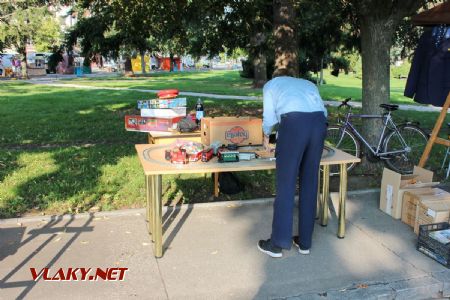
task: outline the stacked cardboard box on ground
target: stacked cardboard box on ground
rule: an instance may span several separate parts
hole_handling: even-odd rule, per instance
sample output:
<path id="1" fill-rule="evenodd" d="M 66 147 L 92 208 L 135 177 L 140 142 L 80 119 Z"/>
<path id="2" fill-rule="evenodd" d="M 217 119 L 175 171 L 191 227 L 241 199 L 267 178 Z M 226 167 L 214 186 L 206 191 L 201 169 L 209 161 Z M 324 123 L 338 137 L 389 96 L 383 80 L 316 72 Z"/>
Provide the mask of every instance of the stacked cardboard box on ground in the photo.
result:
<path id="1" fill-rule="evenodd" d="M 442 222 L 449 222 L 450 214 L 450 193 L 441 189 L 433 187 L 439 183 L 432 181 L 433 173 L 422 168 L 415 167 L 412 175 L 404 176 L 391 170 L 385 169 L 383 173 L 382 185 L 380 197 L 380 209 L 395 218 L 400 219 L 406 224 L 414 228 L 414 232 L 418 234 L 420 225 L 437 223 Z"/>
<path id="2" fill-rule="evenodd" d="M 418 234 L 420 225 L 437 223 L 442 222 L 448 222 L 450 213 L 450 193 L 438 188 L 427 188 L 423 189 L 418 189 L 405 192 L 403 201 L 402 218 L 403 222 L 414 228 L 414 232 Z"/>
<path id="3" fill-rule="evenodd" d="M 416 213 L 419 200 L 421 195 L 425 195 L 425 197 L 433 197 L 434 195 L 438 195 L 443 192 L 441 189 L 433 188 L 421 188 L 415 190 L 413 194 L 408 192 L 404 193 L 403 200 L 402 208 L 401 217 L 402 222 L 409 225 L 409 226 L 414 227 L 416 219 Z"/>

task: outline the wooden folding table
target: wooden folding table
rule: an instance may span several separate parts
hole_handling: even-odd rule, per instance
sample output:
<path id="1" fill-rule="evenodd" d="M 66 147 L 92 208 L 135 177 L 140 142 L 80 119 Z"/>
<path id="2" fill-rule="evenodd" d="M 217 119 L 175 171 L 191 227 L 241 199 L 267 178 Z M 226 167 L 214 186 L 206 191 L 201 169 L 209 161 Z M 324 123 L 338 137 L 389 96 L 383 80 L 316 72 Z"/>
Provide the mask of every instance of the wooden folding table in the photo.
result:
<path id="1" fill-rule="evenodd" d="M 172 164 L 164 159 L 165 150 L 169 148 L 169 145 L 139 144 L 135 146 L 146 179 L 147 211 L 148 230 L 151 235 L 154 242 L 154 255 L 161 258 L 163 254 L 162 231 L 162 175 L 173 174 L 209 173 L 224 172 L 251 171 L 275 169 L 276 166 L 275 161 L 266 159 L 256 159 L 248 161 L 243 161 L 231 163 L 219 163 L 216 157 L 207 163 L 199 162 L 195 162 L 184 165 L 176 164 Z M 339 190 L 338 229 L 337 236 L 342 239 L 345 235 L 345 205 L 347 189 L 347 164 L 360 162 L 361 159 L 334 148 L 335 154 L 322 159 L 320 163 L 322 167 L 322 197 L 319 198 L 319 213 L 321 225 L 326 226 L 328 221 L 329 174 L 329 169 L 330 165 L 340 165 L 340 186 Z"/>

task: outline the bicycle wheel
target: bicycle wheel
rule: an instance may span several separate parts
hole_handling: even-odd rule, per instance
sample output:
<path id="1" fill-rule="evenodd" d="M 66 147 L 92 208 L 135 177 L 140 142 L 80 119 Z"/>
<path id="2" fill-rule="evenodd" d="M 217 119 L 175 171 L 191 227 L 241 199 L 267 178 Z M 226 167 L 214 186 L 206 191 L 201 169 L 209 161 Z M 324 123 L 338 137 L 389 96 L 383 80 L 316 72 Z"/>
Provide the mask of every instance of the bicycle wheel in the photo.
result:
<path id="1" fill-rule="evenodd" d="M 403 151 L 399 153 L 393 154 L 385 161 L 389 168 L 401 174 L 412 174 L 414 166 L 418 164 L 428 141 L 428 136 L 423 130 L 416 126 L 412 125 L 406 125 L 398 127 L 398 131 L 406 144 L 406 150 L 397 132 L 393 131 L 389 132 L 385 137 L 384 142 L 384 152 Z"/>
<path id="2" fill-rule="evenodd" d="M 342 126 L 334 125 L 328 127 L 327 131 L 327 135 L 325 141 L 325 145 L 333 147 L 348 153 L 357 157 L 360 157 L 360 146 L 358 141 L 356 137 L 349 131 L 345 129 Z M 339 165 L 334 165 L 330 167 L 330 175 L 334 176 L 339 174 Z M 349 171 L 355 166 L 355 162 L 348 165 L 347 170 Z"/>

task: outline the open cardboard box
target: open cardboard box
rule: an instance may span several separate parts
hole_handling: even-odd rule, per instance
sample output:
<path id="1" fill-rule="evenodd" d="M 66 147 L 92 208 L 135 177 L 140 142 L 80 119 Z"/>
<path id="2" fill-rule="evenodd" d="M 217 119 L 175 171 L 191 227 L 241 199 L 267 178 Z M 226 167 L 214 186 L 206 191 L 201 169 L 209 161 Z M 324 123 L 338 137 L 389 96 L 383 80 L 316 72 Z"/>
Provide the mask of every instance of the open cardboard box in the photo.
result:
<path id="1" fill-rule="evenodd" d="M 410 189 L 429 187 L 439 184 L 439 182 L 433 182 L 433 172 L 416 166 L 414 167 L 413 175 L 401 175 L 401 174 L 386 168 L 384 168 L 381 186 L 379 209 L 396 219 L 400 219 L 402 212 L 402 201 L 404 192 Z"/>

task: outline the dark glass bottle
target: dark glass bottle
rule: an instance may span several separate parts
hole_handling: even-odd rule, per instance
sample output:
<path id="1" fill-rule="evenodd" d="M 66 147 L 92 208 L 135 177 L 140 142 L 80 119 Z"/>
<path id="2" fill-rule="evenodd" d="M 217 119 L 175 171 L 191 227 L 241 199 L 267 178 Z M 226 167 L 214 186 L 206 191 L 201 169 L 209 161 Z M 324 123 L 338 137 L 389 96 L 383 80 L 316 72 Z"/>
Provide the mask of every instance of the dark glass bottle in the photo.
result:
<path id="1" fill-rule="evenodd" d="M 199 125 L 201 120 L 204 116 L 204 107 L 202 102 L 200 98 L 198 98 L 196 106 L 196 119 L 197 125 Z"/>

